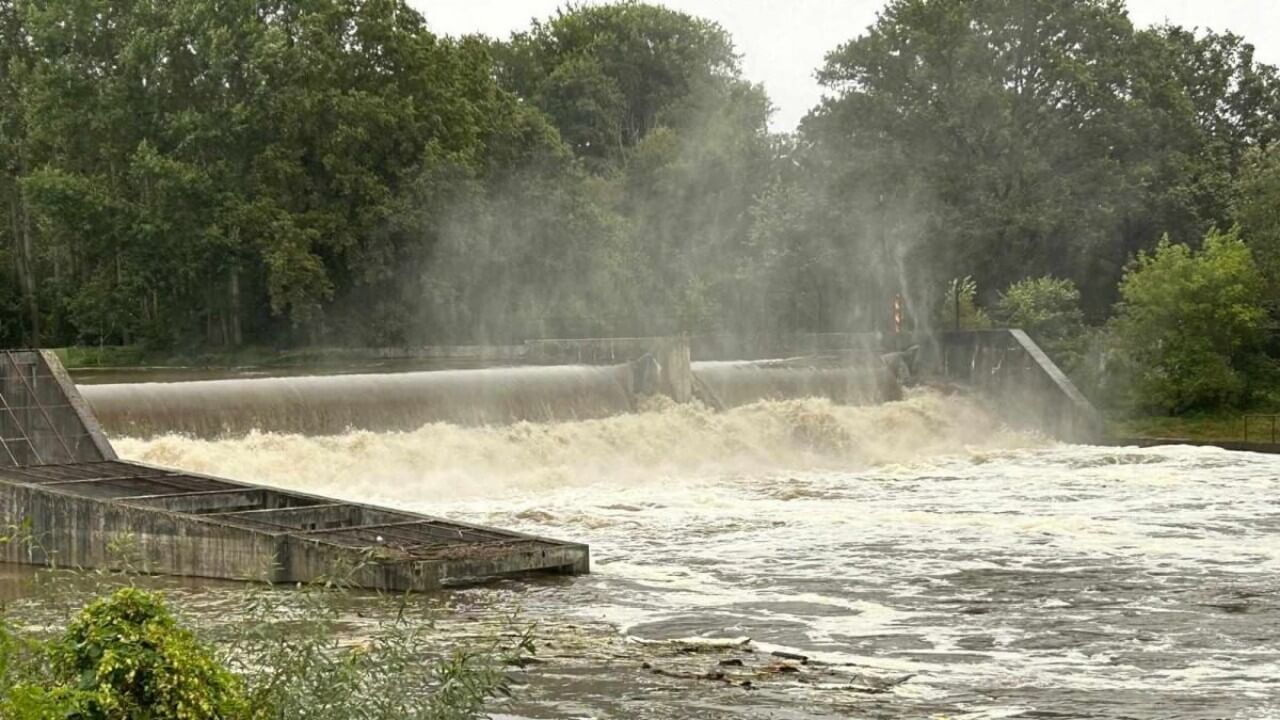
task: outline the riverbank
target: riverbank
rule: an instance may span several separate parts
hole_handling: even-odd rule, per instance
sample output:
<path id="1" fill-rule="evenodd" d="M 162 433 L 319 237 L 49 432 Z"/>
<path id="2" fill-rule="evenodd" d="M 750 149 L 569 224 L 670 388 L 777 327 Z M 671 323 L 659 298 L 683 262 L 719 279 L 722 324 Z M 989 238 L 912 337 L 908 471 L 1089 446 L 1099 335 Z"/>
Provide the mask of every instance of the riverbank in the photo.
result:
<path id="1" fill-rule="evenodd" d="M 1275 417 L 1273 434 L 1272 409 L 1267 410 L 1208 413 L 1169 417 L 1114 418 L 1108 422 L 1108 434 L 1114 438 L 1127 438 L 1147 440 L 1179 439 L 1195 443 L 1251 443 L 1274 444 L 1280 440 L 1280 417 Z M 1249 424 L 1246 430 L 1246 416 Z"/>
<path id="2" fill-rule="evenodd" d="M 1280 454 L 1280 417 L 1269 412 L 1256 411 L 1190 415 L 1178 417 L 1148 417 L 1111 419 L 1107 424 L 1107 437 L 1103 444 L 1121 447 L 1150 447 L 1179 445 L 1213 447 L 1234 451 Z"/>

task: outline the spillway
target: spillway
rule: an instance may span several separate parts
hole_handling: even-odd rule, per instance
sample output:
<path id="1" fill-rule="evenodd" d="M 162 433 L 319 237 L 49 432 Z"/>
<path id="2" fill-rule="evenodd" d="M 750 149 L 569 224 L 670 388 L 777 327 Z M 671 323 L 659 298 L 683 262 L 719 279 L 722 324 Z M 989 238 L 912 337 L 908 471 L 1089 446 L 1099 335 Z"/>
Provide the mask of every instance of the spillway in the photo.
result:
<path id="1" fill-rule="evenodd" d="M 412 430 L 434 421 L 476 425 L 599 418 L 631 410 L 630 367 L 555 366 L 418 372 L 391 374 L 257 378 L 168 383 L 83 385 L 80 390 L 109 434 L 139 438 L 171 433 L 205 437 L 237 435 L 253 430 L 330 435 L 353 429 L 380 431 Z"/>
<path id="2" fill-rule="evenodd" d="M 901 389 L 892 374 L 880 363 L 865 362 L 852 364 L 845 362 L 779 361 L 769 362 L 742 361 L 693 362 L 692 371 L 697 383 L 707 390 L 716 405 L 723 408 L 739 407 L 762 401 L 804 398 L 825 398 L 842 405 L 863 405 L 880 403 L 901 398 Z"/>
<path id="3" fill-rule="evenodd" d="M 350 430 L 411 431 L 430 423 L 443 422 L 464 426 L 499 425 L 525 421 L 538 423 L 598 419 L 634 411 L 643 393 L 637 386 L 640 370 L 633 364 L 604 366 L 567 365 L 377 374 L 231 379 L 188 382 L 126 383 L 81 386 L 81 392 L 106 430 L 112 435 L 134 437 L 179 434 L 205 438 L 238 436 L 253 431 L 333 436 Z M 689 369 L 706 402 L 721 410 L 762 401 L 818 397 L 846 405 L 875 404 L 900 397 L 900 389 L 884 365 L 874 358 L 872 362 L 781 361 L 767 362 L 696 362 Z"/>

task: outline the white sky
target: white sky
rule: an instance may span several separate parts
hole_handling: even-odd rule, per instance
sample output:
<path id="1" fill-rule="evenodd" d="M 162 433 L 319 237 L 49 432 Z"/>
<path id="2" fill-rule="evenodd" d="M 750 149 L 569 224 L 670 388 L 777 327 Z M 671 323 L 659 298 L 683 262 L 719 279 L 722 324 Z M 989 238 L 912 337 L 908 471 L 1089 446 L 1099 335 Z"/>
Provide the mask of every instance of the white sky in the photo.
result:
<path id="1" fill-rule="evenodd" d="M 763 83 L 777 110 L 772 120 L 775 130 L 791 130 L 819 100 L 822 93 L 813 76 L 827 52 L 860 33 L 875 20 L 876 11 L 884 5 L 883 0 L 656 0 L 665 5 L 717 21 L 731 33 L 743 58 L 744 74 L 751 80 Z M 1139 26 L 1168 21 L 1185 26 L 1234 31 L 1258 47 L 1258 59 L 1280 65 L 1280 3 L 1275 0 L 1128 0 L 1131 16 Z M 550 16 L 565 0 L 408 0 L 424 14 L 434 31 L 453 35 L 477 32 L 505 39 L 512 31 L 527 27 L 530 18 Z"/>

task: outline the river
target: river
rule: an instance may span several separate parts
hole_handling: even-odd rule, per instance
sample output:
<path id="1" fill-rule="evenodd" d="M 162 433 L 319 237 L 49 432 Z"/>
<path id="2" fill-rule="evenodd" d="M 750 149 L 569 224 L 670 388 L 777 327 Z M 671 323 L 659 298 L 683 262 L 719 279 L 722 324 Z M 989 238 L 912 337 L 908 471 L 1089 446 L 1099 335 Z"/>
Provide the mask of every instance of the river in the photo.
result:
<path id="1" fill-rule="evenodd" d="M 508 580 L 457 594 L 496 597 L 500 611 L 517 607 L 540 626 L 542 663 L 529 668 L 507 713 L 516 718 L 1151 718 L 1280 718 L 1280 458 L 1199 448 L 1123 449 L 1059 445 L 1002 430 L 975 402 L 923 390 L 896 404 L 853 409 L 815 400 L 764 403 L 723 413 L 658 404 L 640 413 L 589 421 L 466 428 L 438 423 L 404 433 L 355 432 L 326 438 L 259 433 L 215 441 L 170 436 L 115 441 L 125 457 L 591 543 L 594 573 L 584 577 Z"/>

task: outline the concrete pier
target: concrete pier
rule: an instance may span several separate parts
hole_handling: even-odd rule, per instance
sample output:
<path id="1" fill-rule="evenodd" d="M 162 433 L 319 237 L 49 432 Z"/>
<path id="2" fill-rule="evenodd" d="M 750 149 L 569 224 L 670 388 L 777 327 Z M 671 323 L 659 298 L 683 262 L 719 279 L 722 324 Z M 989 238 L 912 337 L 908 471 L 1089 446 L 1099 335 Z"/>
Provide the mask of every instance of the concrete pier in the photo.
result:
<path id="1" fill-rule="evenodd" d="M 989 398 L 995 408 L 1011 426 L 1037 430 L 1057 439 L 1069 442 L 1098 442 L 1105 434 L 1101 415 L 1062 371 L 1024 331 L 1016 329 L 991 330 L 944 333 L 939 339 L 934 371 L 949 381 L 963 383 Z"/>

